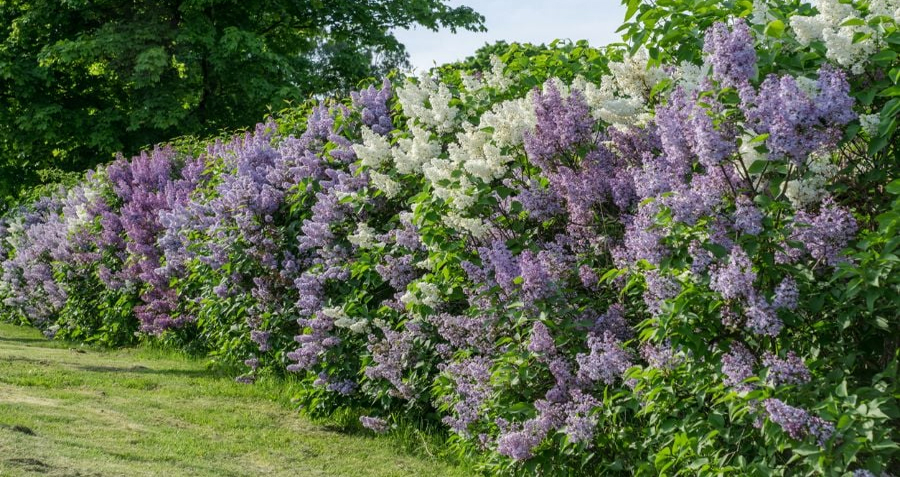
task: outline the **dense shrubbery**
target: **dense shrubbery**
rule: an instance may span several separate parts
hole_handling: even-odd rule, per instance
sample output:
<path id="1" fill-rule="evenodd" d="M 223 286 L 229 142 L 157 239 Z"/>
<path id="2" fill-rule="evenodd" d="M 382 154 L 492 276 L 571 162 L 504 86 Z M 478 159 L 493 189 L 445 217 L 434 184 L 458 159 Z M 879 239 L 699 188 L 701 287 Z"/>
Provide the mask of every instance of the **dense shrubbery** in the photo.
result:
<path id="1" fill-rule="evenodd" d="M 411 414 L 442 423 L 455 434 L 450 444 L 489 472 L 784 475 L 831 474 L 877 475 L 897 471 L 897 316 L 900 282 L 895 271 L 900 195 L 896 128 L 900 109 L 900 5 L 887 1 L 853 4 L 824 0 L 816 8 L 791 2 L 675 2 L 668 6 L 630 1 L 625 46 L 600 51 L 574 44 L 543 51 L 515 46 L 491 61 L 481 58 L 425 76 L 369 87 L 345 101 L 327 101 L 291 113 L 236 138 L 207 144 L 166 146 L 93 172 L 80 184 L 19 209 L 2 222 L 4 317 L 40 326 L 47 334 L 117 345 L 148 336 L 207 351 L 225 362 L 244 362 L 249 370 L 237 379 L 250 382 L 263 373 L 295 372 L 307 385 L 299 399 L 308 413 L 321 415 L 348 408 L 364 411 L 363 425 L 379 432 L 390 430 L 394 416 Z M 672 32 L 666 36 L 640 34 L 639 24 Z"/>

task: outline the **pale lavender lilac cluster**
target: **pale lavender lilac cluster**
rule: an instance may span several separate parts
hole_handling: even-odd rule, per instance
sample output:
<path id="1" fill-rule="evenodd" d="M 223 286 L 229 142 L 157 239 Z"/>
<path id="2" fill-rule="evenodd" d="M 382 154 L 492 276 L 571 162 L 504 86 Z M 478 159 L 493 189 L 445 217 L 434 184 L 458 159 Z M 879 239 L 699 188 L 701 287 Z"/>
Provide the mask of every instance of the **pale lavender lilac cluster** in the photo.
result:
<path id="1" fill-rule="evenodd" d="M 775 386 L 784 385 L 796 385 L 808 383 L 811 379 L 811 375 L 809 370 L 801 358 L 800 358 L 790 351 L 783 359 L 769 352 L 763 354 L 762 364 L 768 368 L 766 382 Z"/>
<path id="2" fill-rule="evenodd" d="M 736 87 L 747 83 L 756 73 L 757 54 L 754 45 L 754 40 L 749 27 L 743 19 L 737 19 L 730 32 L 725 23 L 715 23 L 705 36 L 704 52 L 708 54 L 713 67 L 713 78 L 726 86 Z"/>
<path id="3" fill-rule="evenodd" d="M 752 390 L 754 385 L 745 381 L 749 378 L 755 375 L 754 368 L 756 364 L 756 359 L 752 352 L 743 344 L 739 342 L 733 342 L 729 351 L 721 357 L 722 371 L 725 376 L 724 384 L 733 388 L 738 391 L 744 392 Z"/>
<path id="4" fill-rule="evenodd" d="M 793 439 L 802 440 L 809 436 L 813 437 L 820 446 L 824 447 L 836 430 L 833 424 L 809 413 L 803 409 L 791 406 L 776 398 L 769 398 L 763 404 L 769 419 L 783 429 Z"/>

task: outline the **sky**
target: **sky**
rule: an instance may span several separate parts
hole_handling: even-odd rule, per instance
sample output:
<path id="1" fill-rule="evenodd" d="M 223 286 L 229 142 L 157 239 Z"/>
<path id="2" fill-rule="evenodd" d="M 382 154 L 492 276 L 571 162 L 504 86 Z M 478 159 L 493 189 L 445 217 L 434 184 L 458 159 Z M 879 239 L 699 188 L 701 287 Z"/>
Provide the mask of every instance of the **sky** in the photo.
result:
<path id="1" fill-rule="evenodd" d="M 501 40 L 513 42 L 547 43 L 555 39 L 588 40 L 592 46 L 600 46 L 620 40 L 615 31 L 622 23 L 624 16 L 624 9 L 619 0 L 449 0 L 451 6 L 467 5 L 484 16 L 488 32 L 478 33 L 463 31 L 453 34 L 448 30 L 435 32 L 422 28 L 395 31 L 395 36 L 407 47 L 412 65 L 418 72 L 437 65 L 463 59 L 485 44 Z"/>

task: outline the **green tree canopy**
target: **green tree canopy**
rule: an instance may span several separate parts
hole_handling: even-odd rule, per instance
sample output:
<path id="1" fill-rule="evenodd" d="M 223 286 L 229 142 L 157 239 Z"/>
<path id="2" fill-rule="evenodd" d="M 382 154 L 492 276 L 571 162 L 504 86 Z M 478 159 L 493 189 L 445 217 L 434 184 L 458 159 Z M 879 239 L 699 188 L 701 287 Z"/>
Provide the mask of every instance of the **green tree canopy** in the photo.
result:
<path id="1" fill-rule="evenodd" d="M 25 185 L 59 178 L 66 171 L 79 171 L 109 159 L 116 150 L 130 154 L 142 147 L 180 135 L 203 134 L 255 124 L 271 108 L 280 109 L 284 103 L 348 89 L 364 79 L 407 64 L 407 53 L 391 32 L 395 29 L 418 25 L 434 30 L 440 28 L 482 30 L 484 18 L 468 7 L 449 7 L 444 0 L 97 0 L 0 0 L 0 195 L 9 196 Z"/>

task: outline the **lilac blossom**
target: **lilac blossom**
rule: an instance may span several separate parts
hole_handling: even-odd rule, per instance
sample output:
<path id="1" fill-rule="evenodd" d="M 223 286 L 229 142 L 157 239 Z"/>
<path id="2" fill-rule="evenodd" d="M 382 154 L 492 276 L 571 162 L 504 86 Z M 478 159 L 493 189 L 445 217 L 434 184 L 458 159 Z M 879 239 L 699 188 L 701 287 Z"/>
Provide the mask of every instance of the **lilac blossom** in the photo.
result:
<path id="1" fill-rule="evenodd" d="M 719 292 L 726 300 L 733 300 L 753 296 L 755 292 L 753 285 L 756 276 L 749 258 L 741 246 L 736 246 L 731 250 L 727 265 L 714 267 L 711 274 L 710 288 L 714 291 Z"/>
<path id="2" fill-rule="evenodd" d="M 769 368 L 766 381 L 773 386 L 786 385 L 796 385 L 808 383 L 811 379 L 811 375 L 807 367 L 801 358 L 797 357 L 793 352 L 789 352 L 785 358 L 781 358 L 768 352 L 763 355 L 763 365 Z"/>
<path id="3" fill-rule="evenodd" d="M 749 305 L 745 308 L 746 326 L 754 333 L 758 335 L 774 337 L 778 335 L 783 327 L 783 322 L 777 315 L 771 304 L 763 297 L 754 295 L 750 300 Z"/>
<path id="4" fill-rule="evenodd" d="M 255 330 L 251 330 L 251 340 L 259 345 L 259 352 L 266 352 L 271 350 L 271 345 L 270 341 L 271 333 L 267 331 Z"/>
<path id="5" fill-rule="evenodd" d="M 696 274 L 706 271 L 716 258 L 714 256 L 710 251 L 703 247 L 699 241 L 692 241 L 688 248 L 688 252 L 691 258 L 691 271 Z"/>
<path id="6" fill-rule="evenodd" d="M 589 108 L 580 91 L 572 89 L 569 96 L 564 98 L 555 83 L 547 82 L 543 92 L 535 89 L 534 98 L 535 112 L 537 119 L 537 125 L 534 131 L 526 132 L 524 139 L 526 152 L 531 161 L 545 171 L 555 171 L 554 163 L 560 155 L 566 154 L 574 148 L 590 141 L 594 123 Z"/>
<path id="7" fill-rule="evenodd" d="M 521 429 L 503 433 L 499 438 L 497 442 L 497 452 L 502 455 L 506 456 L 519 461 L 526 460 L 532 457 L 534 449 L 541 444 L 547 433 L 538 420 L 530 420 L 525 422 Z"/>
<path id="8" fill-rule="evenodd" d="M 455 416 L 444 416 L 443 422 L 459 433 L 466 433 L 470 425 L 478 420 L 480 408 L 489 397 L 492 390 L 490 383 L 491 373 L 491 362 L 485 357 L 472 357 L 459 362 L 449 364 L 444 371 L 455 383 L 456 402 L 452 405 Z"/>
<path id="9" fill-rule="evenodd" d="M 704 103 L 711 104 L 709 108 L 698 105 L 693 109 L 693 116 L 690 123 L 693 135 L 692 148 L 697 157 L 699 162 L 709 170 L 716 167 L 724 160 L 737 150 L 734 132 L 726 122 L 718 126 L 714 125 L 713 116 L 717 109 L 722 108 L 713 99 L 703 98 Z"/>
<path id="10" fill-rule="evenodd" d="M 671 277 L 663 275 L 655 270 L 649 270 L 644 276 L 646 285 L 646 289 L 643 296 L 644 301 L 651 314 L 658 315 L 662 312 L 665 301 L 675 297 L 681 292 L 681 286 Z"/>
<path id="11" fill-rule="evenodd" d="M 553 337 L 551 336 L 547 327 L 544 323 L 537 321 L 533 325 L 528 346 L 528 350 L 534 353 L 545 354 L 551 355 L 555 353 L 556 349 Z"/>
<path id="12" fill-rule="evenodd" d="M 593 439 L 596 429 L 598 418 L 593 415 L 593 410 L 602 404 L 592 396 L 577 389 L 571 392 L 571 401 L 566 407 L 566 414 L 564 426 L 564 431 L 571 443 L 590 443 Z"/>
<path id="13" fill-rule="evenodd" d="M 827 440 L 831 438 L 835 429 L 833 424 L 818 417 L 810 415 L 806 410 L 788 405 L 779 399 L 771 398 L 764 401 L 764 406 L 769 419 L 780 426 L 792 439 L 801 440 L 811 436 L 815 438 L 820 447 L 824 447 Z"/>
<path id="14" fill-rule="evenodd" d="M 479 249 L 479 253 L 486 265 L 489 265 L 493 271 L 493 278 L 506 293 L 513 293 L 515 289 L 515 285 L 514 281 L 521 273 L 519 262 L 506 247 L 502 241 L 494 241 L 490 248 L 483 248 Z"/>
<path id="15" fill-rule="evenodd" d="M 740 392 L 744 392 L 752 390 L 755 385 L 743 382 L 755 375 L 754 368 L 756 363 L 756 359 L 752 353 L 740 342 L 733 342 L 729 352 L 724 354 L 721 359 L 722 363 L 722 371 L 725 375 L 724 384 L 731 387 Z"/>
<path id="16" fill-rule="evenodd" d="M 393 129 L 393 125 L 390 114 L 388 103 L 391 97 L 391 85 L 389 80 L 385 78 L 380 89 L 370 86 L 366 89 L 356 92 L 351 92 L 351 98 L 354 105 L 360 112 L 364 124 L 369 127 L 375 132 L 382 135 L 386 135 Z"/>
<path id="17" fill-rule="evenodd" d="M 366 428 L 373 431 L 377 433 L 386 433 L 390 428 L 390 427 L 386 420 L 380 418 L 367 416 L 361 416 L 359 419 L 361 424 Z"/>
<path id="18" fill-rule="evenodd" d="M 640 349 L 640 356 L 653 368 L 663 370 L 671 370 L 678 366 L 684 359 L 678 355 L 677 350 L 673 348 L 668 341 L 657 345 L 647 342 L 643 343 Z"/>
<path id="19" fill-rule="evenodd" d="M 439 335 L 455 349 L 471 349 L 486 353 L 492 351 L 494 340 L 498 331 L 494 325 L 492 316 L 481 314 L 475 316 L 455 315 L 447 313 L 439 313 L 428 318 L 429 322 L 436 327 Z"/>
<path id="20" fill-rule="evenodd" d="M 320 372 L 313 384 L 316 386 L 323 387 L 332 392 L 338 393 L 343 396 L 349 396 L 357 389 L 358 385 L 355 381 L 348 379 L 340 379 L 330 375 L 326 372 Z"/>
<path id="21" fill-rule="evenodd" d="M 748 197 L 741 195 L 736 199 L 736 209 L 734 213 L 734 225 L 735 229 L 749 235 L 758 235 L 763 231 L 762 222 L 763 214 L 752 202 Z"/>
<path id="22" fill-rule="evenodd" d="M 651 123 L 644 127 L 637 127 L 633 126 L 625 128 L 617 126 L 612 126 L 607 129 L 607 133 L 612 150 L 629 166 L 634 167 L 644 162 L 644 159 L 649 152 L 652 157 L 654 152 L 660 152 L 663 147 L 658 127 L 655 123 Z"/>
<path id="23" fill-rule="evenodd" d="M 528 185 L 521 188 L 519 193 L 515 198 L 522 206 L 532 219 L 539 221 L 543 221 L 548 219 L 563 212 L 563 207 L 559 196 L 555 194 L 550 190 L 541 186 L 537 181 L 531 180 Z"/>
<path id="24" fill-rule="evenodd" d="M 607 332 L 602 335 L 590 334 L 587 341 L 590 353 L 580 353 L 575 357 L 579 366 L 578 373 L 578 379 L 586 384 L 601 381 L 609 385 L 613 384 L 632 364 L 631 360 L 626 350 L 622 349 L 621 342 L 612 334 Z"/>
<path id="25" fill-rule="evenodd" d="M 657 108 L 656 119 L 661 143 L 664 153 L 664 167 L 658 167 L 662 177 L 666 177 L 677 184 L 690 170 L 690 166 L 693 160 L 693 132 L 691 128 L 691 117 L 694 107 L 685 91 L 679 87 L 671 94 L 668 104 Z"/>
<path id="26" fill-rule="evenodd" d="M 421 335 L 418 327 L 408 322 L 402 331 L 395 331 L 382 326 L 381 331 L 385 338 L 382 339 L 373 334 L 369 334 L 369 343 L 367 347 L 375 363 L 365 368 L 365 374 L 368 379 L 374 380 L 383 379 L 389 382 L 393 386 L 389 393 L 394 396 L 409 400 L 414 399 L 417 391 L 404 380 L 403 374 L 412 364 L 415 350 L 414 340 Z"/>
<path id="27" fill-rule="evenodd" d="M 830 265 L 836 265 L 847 260 L 840 254 L 845 249 L 857 230 L 856 220 L 848 210 L 836 204 L 832 198 L 828 197 L 823 200 L 819 212 L 815 214 L 801 210 L 795 215 L 790 238 L 802 244 L 802 250 L 795 249 L 787 252 L 790 257 L 795 259 L 805 250 L 815 260 Z"/>
<path id="28" fill-rule="evenodd" d="M 125 271 L 127 279 L 140 281 L 150 286 L 142 295 L 143 304 L 135 307 L 135 313 L 142 323 L 142 330 L 151 333 L 159 333 L 169 328 L 182 325 L 188 317 L 174 318 L 177 299 L 175 292 L 169 288 L 169 277 L 157 272 L 163 258 L 163 251 L 156 243 L 165 231 L 159 215 L 187 202 L 200 177 L 201 167 L 198 162 L 189 161 L 179 174 L 176 168 L 177 159 L 175 151 L 170 148 L 157 148 L 150 152 L 145 152 L 129 161 L 121 156 L 106 169 L 113 191 L 123 203 L 117 216 L 105 215 L 105 226 L 120 227 L 126 239 L 126 248 L 130 257 Z M 119 222 L 115 226 L 109 222 Z"/>
<path id="29" fill-rule="evenodd" d="M 756 73 L 757 56 L 754 47 L 754 40 L 749 27 L 743 19 L 738 19 L 730 32 L 725 24 L 720 22 L 715 23 L 706 33 L 704 48 L 704 52 L 709 55 L 709 61 L 712 65 L 714 79 L 726 86 L 737 86 L 747 83 Z"/>
<path id="30" fill-rule="evenodd" d="M 844 71 L 825 63 L 818 72 L 818 78 L 816 84 L 818 91 L 815 101 L 816 110 L 821 118 L 826 118 L 836 126 L 843 126 L 856 119 L 857 115 L 853 112 L 854 100 L 850 94 L 851 88 Z"/>
<path id="31" fill-rule="evenodd" d="M 797 283 L 792 277 L 788 276 L 783 279 L 775 289 L 775 294 L 773 299 L 772 306 L 777 309 L 785 309 L 791 311 L 795 310 L 797 308 L 799 301 L 799 291 Z"/>
<path id="32" fill-rule="evenodd" d="M 398 291 L 405 291 L 408 285 L 420 275 L 420 271 L 416 269 L 413 263 L 413 255 L 404 255 L 398 258 L 388 255 L 383 258 L 384 263 L 376 266 L 376 270 L 381 277 L 391 285 L 391 287 Z"/>
<path id="33" fill-rule="evenodd" d="M 771 75 L 765 79 L 757 92 L 745 87 L 741 93 L 742 106 L 750 128 L 758 134 L 768 134 L 766 145 L 772 158 L 786 157 L 796 164 L 803 164 L 811 153 L 834 146 L 841 137 L 843 127 L 856 117 L 852 110 L 853 101 L 849 94 L 849 87 L 843 74 L 824 66 L 819 73 L 819 95 L 813 99 L 801 88 L 793 77 Z"/>
<path id="34" fill-rule="evenodd" d="M 652 264 L 659 264 L 662 259 L 668 255 L 668 250 L 662 243 L 663 231 L 655 225 L 654 217 L 657 210 L 654 204 L 648 204 L 640 206 L 636 215 L 623 217 L 625 229 L 622 245 L 613 250 L 613 256 L 618 267 L 623 268 L 644 259 Z"/>
<path id="35" fill-rule="evenodd" d="M 620 304 L 617 303 L 610 306 L 607 311 L 595 319 L 590 329 L 594 333 L 598 335 L 602 335 L 608 332 L 620 340 L 625 340 L 631 337 L 632 331 L 625 317 L 625 308 Z"/>
<path id="36" fill-rule="evenodd" d="M 593 268 L 587 265 L 581 265 L 578 270 L 579 279 L 584 287 L 590 290 L 596 290 L 600 278 Z"/>

